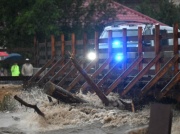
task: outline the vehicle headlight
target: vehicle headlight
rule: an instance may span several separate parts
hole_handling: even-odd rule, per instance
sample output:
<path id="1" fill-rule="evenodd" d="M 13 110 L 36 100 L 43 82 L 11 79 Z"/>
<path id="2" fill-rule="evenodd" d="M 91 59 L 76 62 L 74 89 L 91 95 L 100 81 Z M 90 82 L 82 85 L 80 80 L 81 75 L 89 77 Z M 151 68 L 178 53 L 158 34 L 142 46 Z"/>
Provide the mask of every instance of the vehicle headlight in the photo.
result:
<path id="1" fill-rule="evenodd" d="M 87 55 L 87 59 L 92 61 L 96 59 L 96 53 L 94 52 L 89 52 Z"/>

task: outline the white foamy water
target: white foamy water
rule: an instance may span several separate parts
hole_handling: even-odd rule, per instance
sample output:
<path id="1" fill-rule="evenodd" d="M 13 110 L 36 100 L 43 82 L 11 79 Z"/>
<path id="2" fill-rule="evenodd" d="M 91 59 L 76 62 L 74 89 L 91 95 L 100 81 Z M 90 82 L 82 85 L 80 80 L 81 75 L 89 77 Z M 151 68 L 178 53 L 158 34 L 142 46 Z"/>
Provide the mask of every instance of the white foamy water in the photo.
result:
<path id="1" fill-rule="evenodd" d="M 101 124 L 101 128 L 105 128 L 109 127 L 114 128 L 121 128 L 122 134 L 126 133 L 131 134 L 132 129 L 138 128 L 137 134 L 145 134 L 149 121 L 150 111 L 150 107 L 146 106 L 143 110 L 133 113 L 129 111 L 125 110 L 121 107 L 117 108 L 112 106 L 106 107 L 103 105 L 101 101 L 96 94 L 89 93 L 86 95 L 80 94 L 82 93 L 76 94 L 81 98 L 90 102 L 86 104 L 66 104 L 61 102 L 58 104 L 56 99 L 53 99 L 53 102 L 49 102 L 46 94 L 43 93 L 41 89 L 34 87 L 30 92 L 24 91 L 18 96 L 28 103 L 33 104 L 37 104 L 40 110 L 45 114 L 45 118 L 42 117 L 35 113 L 33 109 L 27 108 L 18 104 L 18 110 L 20 114 L 15 116 L 20 117 L 20 121 L 18 121 L 18 128 L 30 133 L 31 132 L 45 132 L 53 130 L 67 129 L 76 128 L 81 128 L 91 124 L 97 123 Z M 178 111 L 174 111 L 173 114 L 172 134 L 179 134 L 180 126 L 179 127 L 180 121 L 180 115 Z M 108 97 L 109 100 L 118 100 L 118 94 L 110 94 Z M 139 126 L 141 130 L 139 132 Z M 104 134 L 106 133 L 101 133 Z"/>

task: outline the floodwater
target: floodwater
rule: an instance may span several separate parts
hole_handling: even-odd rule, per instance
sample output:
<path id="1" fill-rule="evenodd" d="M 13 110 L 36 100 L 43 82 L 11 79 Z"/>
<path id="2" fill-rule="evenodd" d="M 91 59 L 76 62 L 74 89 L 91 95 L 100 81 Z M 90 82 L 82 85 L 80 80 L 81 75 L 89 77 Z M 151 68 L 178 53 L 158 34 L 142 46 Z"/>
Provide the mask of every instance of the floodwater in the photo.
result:
<path id="1" fill-rule="evenodd" d="M 45 118 L 38 115 L 33 109 L 22 106 L 16 100 L 15 102 L 17 106 L 17 110 L 13 112 L 7 111 L 0 114 L 0 134 L 53 134 L 146 134 L 148 129 L 150 110 L 150 106 L 146 106 L 143 110 L 133 113 L 123 109 L 123 106 L 118 108 L 110 106 L 109 107 L 105 107 L 97 96 L 98 95 L 89 93 L 86 95 L 80 94 L 82 93 L 76 94 L 81 98 L 90 102 L 86 104 L 67 104 L 60 102 L 59 104 L 54 98 L 51 104 L 48 100 L 47 96 L 43 93 L 41 89 L 35 87 L 30 91 L 24 91 L 17 96 L 25 101 L 30 104 L 36 104 L 39 108 L 45 115 Z M 179 111 L 173 111 L 172 134 L 179 134 L 180 126 L 180 116 Z M 108 97 L 109 100 L 117 100 L 119 95 L 115 94 L 110 94 Z"/>

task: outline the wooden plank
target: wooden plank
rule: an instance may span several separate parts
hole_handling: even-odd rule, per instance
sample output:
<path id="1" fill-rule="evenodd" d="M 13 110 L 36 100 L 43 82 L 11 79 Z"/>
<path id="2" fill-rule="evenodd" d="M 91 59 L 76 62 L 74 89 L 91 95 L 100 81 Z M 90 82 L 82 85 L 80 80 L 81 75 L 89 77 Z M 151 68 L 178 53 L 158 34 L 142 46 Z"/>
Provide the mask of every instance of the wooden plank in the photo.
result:
<path id="1" fill-rule="evenodd" d="M 51 35 L 51 57 L 55 57 L 55 39 L 54 35 Z"/>
<path id="2" fill-rule="evenodd" d="M 171 89 L 180 79 L 180 70 L 167 84 L 160 92 L 159 99 L 162 99 Z"/>
<path id="3" fill-rule="evenodd" d="M 103 71 L 106 66 L 112 61 L 113 57 L 113 56 L 109 57 L 96 71 L 91 75 L 91 79 L 94 78 Z M 82 92 L 85 88 L 87 88 L 88 84 L 86 81 L 81 87 Z"/>
<path id="4" fill-rule="evenodd" d="M 61 56 L 64 57 L 65 55 L 65 43 L 64 34 L 61 34 Z"/>
<path id="5" fill-rule="evenodd" d="M 66 90 L 70 91 L 82 77 L 82 76 L 80 73 L 68 86 L 68 88 Z M 90 70 L 92 67 L 93 66 L 96 64 L 97 60 L 92 61 L 88 66 L 87 64 L 87 67 L 85 69 L 86 72 Z"/>
<path id="6" fill-rule="evenodd" d="M 64 77 L 63 77 L 57 85 L 59 86 L 63 86 L 64 82 L 65 84 L 66 79 L 70 77 L 75 76 L 75 75 L 77 71 L 75 67 L 73 65 L 71 69 Z M 83 61 L 82 60 L 78 63 L 81 64 Z"/>
<path id="7" fill-rule="evenodd" d="M 87 39 L 87 44 L 95 46 L 94 45 L 95 39 Z M 83 45 L 83 40 L 76 40 L 76 45 L 79 46 Z M 65 41 L 65 43 L 67 46 L 71 46 L 72 45 L 72 41 Z"/>
<path id="8" fill-rule="evenodd" d="M 171 134 L 172 118 L 172 110 L 171 105 L 163 104 L 159 104 L 155 103 L 157 104 L 151 104 L 150 117 L 149 127 L 148 130 L 148 134 Z"/>
<path id="9" fill-rule="evenodd" d="M 163 39 L 172 39 L 173 37 L 173 33 L 166 33 L 158 36 L 160 37 L 158 38 Z M 154 35 L 143 35 L 142 38 L 142 40 L 154 40 Z M 127 41 L 138 41 L 138 36 L 127 36 Z M 107 43 L 108 42 L 108 38 L 102 38 L 104 39 L 99 39 L 99 43 Z M 123 40 L 123 37 L 117 37 L 115 38 L 111 38 L 114 40 Z M 180 35 L 177 36 L 180 37 Z"/>
<path id="10" fill-rule="evenodd" d="M 37 40 L 37 47 L 36 51 L 37 55 L 36 60 L 37 68 L 39 66 L 40 56 L 39 57 L 40 52 L 39 49 L 39 42 Z"/>
<path id="11" fill-rule="evenodd" d="M 34 37 L 34 42 L 33 40 L 34 46 L 34 56 L 33 54 L 34 62 L 33 60 L 34 65 L 38 66 L 37 65 L 37 60 L 36 62 L 37 52 L 37 39 L 35 35 Z"/>
<path id="12" fill-rule="evenodd" d="M 64 58 L 65 58 L 65 39 L 64 34 L 61 34 L 60 38 L 61 40 L 61 57 Z M 63 60 L 62 66 L 63 65 L 65 64 Z"/>
<path id="13" fill-rule="evenodd" d="M 56 78 L 60 76 L 60 74 L 64 74 L 64 73 L 68 68 L 69 64 L 70 66 L 71 61 L 69 60 L 65 65 L 61 67 L 57 73 L 53 76 L 51 78 L 49 81 L 53 82 Z"/>
<path id="14" fill-rule="evenodd" d="M 45 40 L 45 49 L 44 51 L 45 61 L 49 60 L 48 59 L 48 51 L 47 44 L 47 40 Z"/>
<path id="15" fill-rule="evenodd" d="M 73 32 L 71 36 L 71 44 L 72 42 L 71 50 L 72 48 L 71 52 L 73 57 L 74 57 L 76 53 L 75 46 L 76 42 L 75 38 L 75 34 Z"/>
<path id="16" fill-rule="evenodd" d="M 120 95 L 123 96 L 130 90 L 131 90 L 132 87 L 142 78 L 153 65 L 161 58 L 161 55 L 159 54 L 154 58 L 153 58 L 149 64 L 141 71 L 135 76 L 137 77 L 133 77 L 135 78 L 125 87 L 123 91 Z"/>
<path id="17" fill-rule="evenodd" d="M 118 62 L 118 63 L 114 65 L 114 66 L 110 68 L 103 78 L 97 82 L 97 85 L 100 87 L 106 80 L 107 79 L 109 78 L 111 74 L 114 70 L 119 64 L 123 64 L 120 62 Z"/>
<path id="18" fill-rule="evenodd" d="M 111 56 L 112 52 L 112 30 L 109 30 L 108 33 L 108 58 Z"/>
<path id="19" fill-rule="evenodd" d="M 28 86 L 38 77 L 39 77 L 42 72 L 50 65 L 54 62 L 55 58 L 51 58 L 38 72 L 37 70 L 37 73 L 32 76 L 29 80 L 28 82 Z"/>
<path id="20" fill-rule="evenodd" d="M 157 25 L 155 25 L 155 42 L 154 40 L 155 44 L 154 43 L 155 47 L 155 55 L 158 55 L 160 52 L 160 36 L 159 38 L 160 32 L 160 28 L 159 24 Z M 160 63 L 158 60 L 155 65 L 155 72 L 157 73 L 160 69 Z"/>
<path id="21" fill-rule="evenodd" d="M 113 91 L 114 88 L 117 87 L 118 84 L 128 75 L 129 75 L 129 74 L 133 69 L 135 67 L 141 62 L 143 58 L 142 57 L 141 55 L 140 57 L 139 57 L 136 59 L 135 60 L 121 75 L 109 86 L 105 94 L 107 95 L 112 91 Z"/>
<path id="22" fill-rule="evenodd" d="M 87 46 L 87 34 L 85 32 L 83 35 L 83 57 L 86 57 L 87 51 L 88 53 Z M 86 65 L 86 63 L 84 61 L 83 67 L 87 66 Z"/>
<path id="23" fill-rule="evenodd" d="M 57 85 L 59 86 L 63 86 L 63 85 L 66 81 L 68 78 L 73 78 L 73 75 L 74 77 L 77 71 L 76 68 L 72 67 L 74 68 L 70 68 L 72 69 L 59 81 Z"/>
<path id="24" fill-rule="evenodd" d="M 138 56 L 142 56 L 142 27 L 138 27 Z M 138 70 L 141 71 L 143 69 L 143 65 L 141 61 L 138 66 Z"/>
<path id="25" fill-rule="evenodd" d="M 102 101 L 106 106 L 109 105 L 109 100 L 107 98 L 98 87 L 90 78 L 86 72 L 80 67 L 82 66 L 79 66 L 79 65 L 75 59 L 71 57 L 71 62 L 72 60 L 73 64 L 76 68 L 81 74 L 92 88 L 95 92 L 97 95 Z"/>
<path id="26" fill-rule="evenodd" d="M 178 46 L 178 23 L 176 23 L 175 25 L 174 23 L 173 30 L 173 38 L 174 50 L 174 54 L 178 54 L 178 49 L 179 51 Z M 174 74 L 178 74 L 177 73 L 179 69 L 178 68 L 178 62 L 175 62 L 174 65 Z"/>
<path id="27" fill-rule="evenodd" d="M 127 62 L 126 64 L 127 56 L 127 29 L 123 28 L 123 32 L 122 30 L 123 34 L 123 40 L 122 38 L 123 44 L 123 60 L 122 67 L 124 71 L 127 67 Z"/>
<path id="28" fill-rule="evenodd" d="M 30 52 L 28 51 L 33 52 L 34 50 L 34 48 L 33 47 L 27 48 L 17 48 L 19 47 L 11 49 L 9 48 L 5 49 L 1 49 L 1 51 L 6 51 L 10 53 L 13 52 Z"/>
<path id="29" fill-rule="evenodd" d="M 175 63 L 174 62 L 178 60 L 178 55 L 176 55 L 168 61 L 161 69 L 162 70 L 159 70 L 153 78 L 141 89 L 141 96 L 145 94 L 156 82 L 157 84 L 157 82 L 167 71 L 170 67 L 173 67 L 171 66 Z"/>
<path id="30" fill-rule="evenodd" d="M 41 85 L 42 84 L 44 79 L 48 77 L 46 76 L 50 76 L 51 73 L 54 73 L 54 69 L 61 64 L 62 64 L 62 63 L 64 60 L 64 58 L 59 59 L 58 62 L 57 60 L 55 64 L 53 64 L 53 65 L 46 74 L 39 79 L 37 83 L 39 85 Z"/>

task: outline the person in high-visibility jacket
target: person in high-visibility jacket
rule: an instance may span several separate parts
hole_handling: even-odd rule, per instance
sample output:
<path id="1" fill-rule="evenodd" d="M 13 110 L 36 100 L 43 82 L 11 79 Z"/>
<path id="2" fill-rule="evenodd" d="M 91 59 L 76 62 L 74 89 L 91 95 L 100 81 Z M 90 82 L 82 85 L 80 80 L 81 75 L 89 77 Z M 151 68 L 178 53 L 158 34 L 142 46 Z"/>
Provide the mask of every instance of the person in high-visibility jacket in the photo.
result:
<path id="1" fill-rule="evenodd" d="M 17 63 L 14 63 L 11 67 L 11 75 L 14 76 L 19 76 L 20 75 L 20 71 L 19 67 Z"/>

